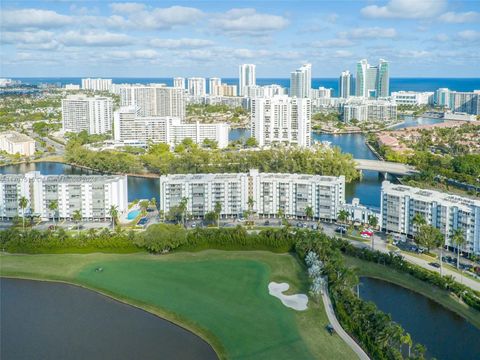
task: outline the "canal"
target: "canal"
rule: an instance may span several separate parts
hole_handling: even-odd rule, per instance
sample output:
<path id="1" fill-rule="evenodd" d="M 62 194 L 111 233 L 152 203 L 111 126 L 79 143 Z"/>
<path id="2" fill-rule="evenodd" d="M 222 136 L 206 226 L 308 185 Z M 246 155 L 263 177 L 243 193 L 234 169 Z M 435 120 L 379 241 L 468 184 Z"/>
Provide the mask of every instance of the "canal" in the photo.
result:
<path id="1" fill-rule="evenodd" d="M 378 279 L 362 277 L 360 288 L 360 297 L 365 300 L 374 302 L 380 310 L 391 315 L 393 320 L 400 324 L 411 336 L 414 341 L 421 343 L 427 347 L 427 354 L 429 358 L 434 357 L 439 360 L 457 359 L 468 360 L 480 359 L 480 330 L 458 315 L 426 297 L 403 287 Z"/>
<path id="2" fill-rule="evenodd" d="M 1 291 L 0 296 L 0 344 L 0 356 L 1 360 L 42 359 L 154 359 L 212 360 L 218 358 L 208 343 L 192 333 L 176 325 L 147 312 L 111 299 L 95 292 L 67 284 L 0 278 Z"/>

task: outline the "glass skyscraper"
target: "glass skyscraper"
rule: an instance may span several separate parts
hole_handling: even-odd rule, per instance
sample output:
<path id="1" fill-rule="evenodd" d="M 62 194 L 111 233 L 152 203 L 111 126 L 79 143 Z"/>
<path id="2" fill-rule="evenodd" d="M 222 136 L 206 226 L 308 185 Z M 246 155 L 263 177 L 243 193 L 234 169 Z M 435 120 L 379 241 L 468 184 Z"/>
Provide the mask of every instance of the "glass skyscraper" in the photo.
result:
<path id="1" fill-rule="evenodd" d="M 366 59 L 363 59 L 357 63 L 356 74 L 356 90 L 355 94 L 359 97 L 370 98 L 389 97 L 389 65 L 386 60 L 380 59 L 379 65 L 375 66 L 369 65 Z"/>

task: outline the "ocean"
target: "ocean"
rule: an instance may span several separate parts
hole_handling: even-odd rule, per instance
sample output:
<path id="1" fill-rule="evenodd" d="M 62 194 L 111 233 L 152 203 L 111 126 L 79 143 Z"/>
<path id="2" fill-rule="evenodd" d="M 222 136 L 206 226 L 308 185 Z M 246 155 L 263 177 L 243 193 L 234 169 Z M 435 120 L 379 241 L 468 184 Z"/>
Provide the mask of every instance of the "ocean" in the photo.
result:
<path id="1" fill-rule="evenodd" d="M 390 92 L 405 90 L 416 91 L 434 91 L 440 88 L 447 88 L 457 91 L 467 91 L 480 90 L 480 78 L 390 78 Z M 13 78 L 19 80 L 23 83 L 32 84 L 50 83 L 57 84 L 61 86 L 67 84 L 81 84 L 81 77 L 57 78 L 48 77 L 42 78 Z M 170 87 L 173 83 L 173 78 L 152 78 L 112 78 L 114 83 L 137 83 L 141 84 L 156 83 L 164 83 Z M 333 97 L 338 95 L 338 78 L 312 78 L 312 88 L 316 89 L 321 86 L 334 89 Z M 257 78 L 257 84 L 262 85 L 277 84 L 289 88 L 290 78 Z M 238 78 L 222 78 L 222 82 L 227 84 L 238 85 Z M 208 90 L 208 80 L 207 82 L 207 92 Z"/>

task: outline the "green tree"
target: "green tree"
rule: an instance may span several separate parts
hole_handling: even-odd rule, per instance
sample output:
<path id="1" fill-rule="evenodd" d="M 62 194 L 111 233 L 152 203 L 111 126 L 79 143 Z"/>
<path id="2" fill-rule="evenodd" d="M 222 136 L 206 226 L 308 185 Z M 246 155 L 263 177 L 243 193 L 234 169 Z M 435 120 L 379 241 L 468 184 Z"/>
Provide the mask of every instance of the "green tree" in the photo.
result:
<path id="1" fill-rule="evenodd" d="M 250 137 L 246 139 L 245 144 L 246 147 L 257 147 L 258 145 L 257 141 L 256 141 L 255 137 Z"/>
<path id="2" fill-rule="evenodd" d="M 374 229 L 376 229 L 378 225 L 378 219 L 377 217 L 373 215 L 369 215 L 368 218 L 368 224 Z"/>
<path id="3" fill-rule="evenodd" d="M 28 205 L 28 201 L 26 197 L 24 196 L 22 196 L 19 200 L 19 206 L 22 210 L 22 225 L 24 231 L 25 229 L 25 209 L 26 209 Z"/>
<path id="4" fill-rule="evenodd" d="M 113 229 L 117 221 L 118 213 L 118 207 L 114 205 L 112 205 L 109 210 L 109 214 L 111 218 L 112 229 Z"/>
<path id="5" fill-rule="evenodd" d="M 157 198 L 153 197 L 152 198 L 150 201 L 150 205 L 156 209 L 157 209 L 157 206 L 156 199 Z"/>
<path id="6" fill-rule="evenodd" d="M 74 211 L 72 215 L 72 219 L 75 223 L 78 231 L 77 234 L 78 235 L 80 235 L 80 227 L 79 223 L 82 219 L 82 215 L 80 211 L 78 209 Z"/>
<path id="7" fill-rule="evenodd" d="M 151 203 L 147 200 L 143 200 L 139 202 L 139 204 L 142 214 L 145 214 L 150 204 Z"/>
<path id="8" fill-rule="evenodd" d="M 54 224 L 54 229 L 56 226 L 55 219 L 58 208 L 58 200 L 52 200 L 48 205 L 48 209 L 52 212 L 52 216 Z"/>
<path id="9" fill-rule="evenodd" d="M 429 252 L 431 248 L 436 248 L 440 246 L 443 242 L 443 235 L 440 230 L 430 225 L 421 225 L 416 235 L 417 243 L 422 246 L 425 246 Z"/>
<path id="10" fill-rule="evenodd" d="M 457 252 L 457 269 L 459 269 L 460 257 L 460 253 L 461 247 L 466 243 L 465 234 L 463 230 L 464 229 L 458 228 L 452 231 L 451 238 L 452 244 L 454 244 L 456 248 Z"/>
<path id="11" fill-rule="evenodd" d="M 307 206 L 305 209 L 305 215 L 307 218 L 308 219 L 313 219 L 314 214 L 313 212 L 313 208 L 311 206 Z"/>
<path id="12" fill-rule="evenodd" d="M 214 208 L 214 212 L 216 216 L 217 226 L 218 228 L 219 226 L 220 215 L 222 210 L 222 205 L 221 203 L 217 201 L 215 204 Z"/>
<path id="13" fill-rule="evenodd" d="M 414 235 L 420 228 L 422 226 L 427 224 L 425 217 L 420 213 L 416 212 L 418 213 L 415 213 L 412 221 L 414 226 Z"/>
<path id="14" fill-rule="evenodd" d="M 183 197 L 178 206 L 178 209 L 180 213 L 182 223 L 185 228 L 185 221 L 187 208 L 188 200 L 186 197 Z"/>
<path id="15" fill-rule="evenodd" d="M 346 210 L 343 209 L 339 211 L 337 217 L 338 221 L 343 222 L 341 223 L 346 223 L 349 217 L 350 217 L 350 213 Z"/>

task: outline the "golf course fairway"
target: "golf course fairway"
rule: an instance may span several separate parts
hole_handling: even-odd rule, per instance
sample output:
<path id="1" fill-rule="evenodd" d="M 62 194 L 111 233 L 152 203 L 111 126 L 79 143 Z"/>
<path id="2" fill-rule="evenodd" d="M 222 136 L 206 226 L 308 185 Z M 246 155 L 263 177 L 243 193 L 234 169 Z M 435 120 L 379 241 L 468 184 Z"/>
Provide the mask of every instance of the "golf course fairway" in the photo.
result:
<path id="1" fill-rule="evenodd" d="M 308 293 L 308 280 L 297 258 L 289 254 L 276 254 L 258 251 L 244 252 L 206 251 L 198 253 L 179 253 L 158 256 L 143 254 L 118 255 L 106 254 L 11 255 L 1 255 L 0 275 L 36 279 L 64 281 L 92 289 L 119 300 L 144 309 L 185 327 L 208 341 L 213 347 L 220 358 L 233 359 L 354 359 L 355 355 L 339 337 L 329 335 L 325 328 L 328 322 L 322 304 L 309 300 L 307 311 L 298 311 L 285 307 L 280 300 L 268 294 L 269 281 L 286 282 L 291 286 L 287 294 Z"/>

